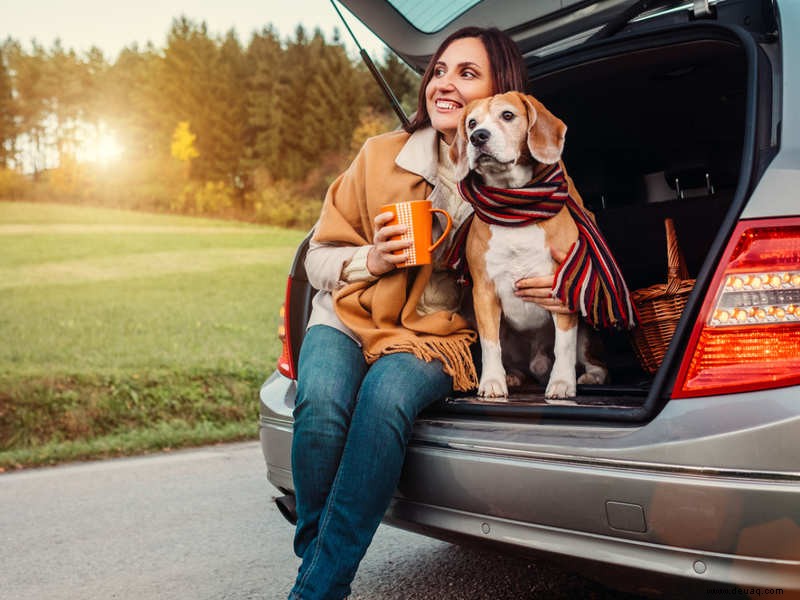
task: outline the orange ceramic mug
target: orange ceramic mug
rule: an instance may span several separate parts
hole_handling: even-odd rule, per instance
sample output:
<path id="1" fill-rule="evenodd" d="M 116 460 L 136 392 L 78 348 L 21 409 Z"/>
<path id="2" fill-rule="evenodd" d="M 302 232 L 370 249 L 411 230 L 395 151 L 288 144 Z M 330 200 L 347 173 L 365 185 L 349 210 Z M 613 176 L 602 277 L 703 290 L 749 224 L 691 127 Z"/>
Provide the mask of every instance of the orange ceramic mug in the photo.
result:
<path id="1" fill-rule="evenodd" d="M 432 208 L 431 200 L 418 200 L 399 202 L 385 205 L 381 208 L 381 212 L 390 212 L 395 216 L 385 225 L 406 225 L 408 228 L 405 234 L 394 239 L 411 240 L 412 244 L 409 248 L 395 251 L 394 254 L 398 255 L 406 253 L 409 258 L 403 263 L 399 263 L 399 267 L 422 265 L 431 263 L 431 252 L 442 243 L 452 228 L 452 220 L 450 216 L 444 209 Z M 438 212 L 444 215 L 448 221 L 443 233 L 436 241 L 431 244 L 432 234 L 432 212 Z"/>

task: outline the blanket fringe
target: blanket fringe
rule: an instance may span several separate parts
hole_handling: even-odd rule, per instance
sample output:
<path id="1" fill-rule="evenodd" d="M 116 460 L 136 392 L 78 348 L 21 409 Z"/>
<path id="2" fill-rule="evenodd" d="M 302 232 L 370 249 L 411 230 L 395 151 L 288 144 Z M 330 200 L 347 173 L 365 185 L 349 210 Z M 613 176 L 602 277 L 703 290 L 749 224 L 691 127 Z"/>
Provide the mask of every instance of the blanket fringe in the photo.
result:
<path id="1" fill-rule="evenodd" d="M 476 340 L 476 334 L 472 332 L 466 332 L 445 337 L 431 336 L 418 337 L 412 340 L 390 343 L 376 352 L 365 353 L 366 361 L 371 364 L 383 355 L 404 352 L 408 352 L 427 362 L 437 359 L 443 363 L 443 371 L 453 378 L 453 386 L 455 390 L 465 392 L 476 388 L 478 384 L 477 373 L 469 346 Z"/>

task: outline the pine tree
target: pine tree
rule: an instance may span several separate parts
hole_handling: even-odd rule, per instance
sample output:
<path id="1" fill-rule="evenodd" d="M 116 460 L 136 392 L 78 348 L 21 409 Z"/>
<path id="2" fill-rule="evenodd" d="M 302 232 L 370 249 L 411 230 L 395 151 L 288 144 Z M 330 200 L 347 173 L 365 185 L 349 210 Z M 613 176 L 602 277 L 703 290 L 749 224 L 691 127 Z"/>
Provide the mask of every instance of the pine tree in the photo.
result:
<path id="1" fill-rule="evenodd" d="M 319 29 L 309 40 L 303 27 L 297 27 L 294 40 L 289 43 L 284 54 L 284 67 L 280 80 L 282 86 L 277 108 L 284 120 L 280 123 L 281 171 L 291 179 L 302 180 L 328 154 L 347 151 L 352 133 L 357 124 L 363 99 L 355 70 L 342 45 L 328 45 Z"/>
<path id="2" fill-rule="evenodd" d="M 105 118 L 108 123 L 125 140 L 126 156 L 133 160 L 139 160 L 149 157 L 168 156 L 170 137 L 175 124 L 171 117 L 166 115 L 163 106 L 164 100 L 160 86 L 161 65 L 162 59 L 151 45 L 141 51 L 134 45 L 122 50 L 117 59 L 105 75 L 102 90 L 105 106 Z"/>
<path id="3" fill-rule="evenodd" d="M 17 134 L 24 137 L 25 146 L 24 155 L 20 157 L 25 166 L 32 170 L 35 178 L 46 165 L 45 142 L 45 124 L 48 113 L 48 98 L 44 81 L 47 58 L 44 48 L 35 41 L 32 41 L 32 51 L 28 54 L 17 41 L 8 40 L 4 48 L 5 57 L 12 75 L 12 84 L 15 91 L 18 122 Z"/>
<path id="4" fill-rule="evenodd" d="M 65 50 L 58 38 L 48 52 L 42 81 L 45 92 L 47 109 L 55 124 L 53 132 L 60 164 L 65 155 L 75 157 L 80 143 L 80 126 L 88 120 L 89 97 L 93 87 L 93 78 L 88 68 L 88 64 L 80 59 L 73 50 Z"/>
<path id="5" fill-rule="evenodd" d="M 306 150 L 310 142 L 307 137 L 317 138 L 319 125 L 311 126 L 311 119 L 305 116 L 305 111 L 309 105 L 308 99 L 309 95 L 308 82 L 313 66 L 309 57 L 307 33 L 301 25 L 295 29 L 295 37 L 287 43 L 277 75 L 280 92 L 277 97 L 277 111 L 281 118 L 277 128 L 280 162 L 272 167 L 277 176 L 292 179 L 302 179 L 307 172 L 310 162 Z"/>
<path id="6" fill-rule="evenodd" d="M 247 65 L 243 50 L 234 32 L 230 30 L 218 48 L 217 56 L 213 66 L 215 75 L 212 81 L 212 91 L 209 103 L 208 135 L 215 154 L 208 165 L 210 179 L 223 181 L 239 190 L 244 189 L 244 176 L 245 138 L 247 123 Z"/>
<path id="7" fill-rule="evenodd" d="M 216 76 L 213 69 L 216 62 L 217 50 L 213 41 L 208 35 L 206 23 L 197 25 L 183 16 L 174 20 L 169 34 L 162 64 L 162 70 L 158 78 L 162 88 L 162 110 L 171 122 L 171 126 L 180 121 L 190 121 L 198 137 L 196 145 L 200 155 L 192 164 L 192 177 L 199 179 L 207 179 L 207 175 L 212 172 L 215 153 L 213 144 L 211 107 L 209 106 L 213 93 L 212 80 Z"/>
<path id="8" fill-rule="evenodd" d="M 0 169 L 8 167 L 10 160 L 14 155 L 14 151 L 16 140 L 16 130 L 15 123 L 16 107 L 13 96 L 13 89 L 7 63 L 5 56 L 6 52 L 4 46 L 0 48 Z"/>
<path id="9" fill-rule="evenodd" d="M 245 134 L 246 152 L 245 163 L 248 170 L 253 171 L 262 168 L 273 174 L 277 174 L 281 152 L 281 122 L 284 116 L 279 109 L 280 104 L 279 99 L 283 89 L 283 83 L 279 76 L 283 57 L 283 50 L 274 29 L 270 27 L 254 34 L 248 47 L 246 56 L 248 76 L 247 97 L 247 128 Z"/>

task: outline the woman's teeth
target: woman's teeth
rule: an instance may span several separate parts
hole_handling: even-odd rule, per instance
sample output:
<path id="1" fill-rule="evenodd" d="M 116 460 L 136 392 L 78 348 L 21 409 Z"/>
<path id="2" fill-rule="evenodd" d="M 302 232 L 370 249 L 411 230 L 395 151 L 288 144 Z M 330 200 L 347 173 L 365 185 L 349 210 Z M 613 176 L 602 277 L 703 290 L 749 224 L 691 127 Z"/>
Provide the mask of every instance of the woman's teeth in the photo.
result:
<path id="1" fill-rule="evenodd" d="M 456 110 L 460 108 L 460 105 L 456 102 L 444 100 L 436 100 L 436 107 L 440 109 L 447 110 Z"/>

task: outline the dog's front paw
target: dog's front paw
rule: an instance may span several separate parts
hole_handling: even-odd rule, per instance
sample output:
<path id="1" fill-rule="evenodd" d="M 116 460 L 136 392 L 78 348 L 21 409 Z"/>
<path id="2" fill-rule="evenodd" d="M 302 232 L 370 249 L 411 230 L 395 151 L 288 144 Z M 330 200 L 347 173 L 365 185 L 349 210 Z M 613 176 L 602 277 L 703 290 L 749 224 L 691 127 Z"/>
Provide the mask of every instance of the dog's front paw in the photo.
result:
<path id="1" fill-rule="evenodd" d="M 478 390 L 478 395 L 485 398 L 496 399 L 506 399 L 508 396 L 508 390 L 505 378 L 495 378 L 482 378 Z"/>
<path id="2" fill-rule="evenodd" d="M 550 381 L 547 386 L 545 393 L 545 398 L 565 398 L 574 397 L 576 394 L 576 384 L 574 380 L 571 381 L 555 379 Z"/>

